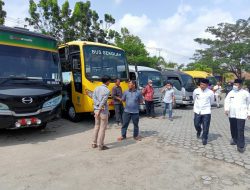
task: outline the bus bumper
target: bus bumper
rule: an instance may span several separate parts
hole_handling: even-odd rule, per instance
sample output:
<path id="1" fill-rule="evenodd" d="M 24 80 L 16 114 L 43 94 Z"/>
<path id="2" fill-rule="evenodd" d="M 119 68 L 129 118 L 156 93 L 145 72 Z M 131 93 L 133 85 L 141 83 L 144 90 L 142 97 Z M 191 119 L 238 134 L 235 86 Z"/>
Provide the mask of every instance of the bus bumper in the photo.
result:
<path id="1" fill-rule="evenodd" d="M 193 105 L 193 101 L 191 99 L 190 101 L 186 100 L 181 103 L 184 105 Z"/>
<path id="2" fill-rule="evenodd" d="M 61 114 L 61 105 L 58 105 L 57 107 L 50 111 L 44 112 L 39 113 L 39 114 L 27 116 L 23 116 L 19 117 L 11 115 L 0 115 L 0 129 L 5 129 L 3 128 L 9 129 L 13 129 L 31 127 L 38 127 L 44 124 L 53 120 L 59 119 Z"/>

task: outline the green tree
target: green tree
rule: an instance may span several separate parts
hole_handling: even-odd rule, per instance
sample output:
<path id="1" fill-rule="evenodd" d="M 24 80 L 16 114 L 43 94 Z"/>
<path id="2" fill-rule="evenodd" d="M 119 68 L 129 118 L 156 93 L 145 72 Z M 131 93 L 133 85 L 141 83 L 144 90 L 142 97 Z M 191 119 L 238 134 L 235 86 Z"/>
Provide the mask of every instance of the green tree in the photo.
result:
<path id="1" fill-rule="evenodd" d="M 238 78 L 242 78 L 242 71 L 250 71 L 250 18 L 246 20 L 242 19 L 237 20 L 235 24 L 225 23 L 221 23 L 217 25 L 217 27 L 212 26 L 207 28 L 206 31 L 213 35 L 216 39 L 206 39 L 198 38 L 194 40 L 200 44 L 208 46 L 205 50 L 197 50 L 194 58 L 198 65 L 203 63 L 206 67 L 211 68 L 213 72 L 222 73 L 229 72 L 234 74 Z"/>
<path id="2" fill-rule="evenodd" d="M 90 1 L 82 2 L 83 1 L 76 2 L 73 10 L 70 9 L 69 1 L 67 0 L 62 4 L 62 7 L 59 6 L 57 0 L 41 0 L 36 4 L 33 0 L 29 0 L 29 11 L 30 17 L 25 19 L 30 23 L 28 24 L 32 26 L 40 32 L 56 37 L 58 41 L 65 42 L 72 40 L 80 40 L 95 41 L 99 42 L 106 43 L 115 36 L 108 33 L 113 34 L 109 28 L 109 27 L 116 22 L 111 15 L 105 14 L 104 17 L 105 17 L 104 22 L 101 20 L 99 20 L 99 16 L 97 12 L 91 9 L 91 5 Z M 101 28 L 102 24 L 105 24 L 108 28 Z"/>
<path id="3" fill-rule="evenodd" d="M 5 5 L 4 1 L 0 0 L 0 25 L 3 25 L 5 21 L 6 15 L 7 15 L 6 11 L 3 10 L 3 6 Z"/>
<path id="4" fill-rule="evenodd" d="M 146 49 L 145 46 L 139 37 L 131 34 L 127 28 L 121 28 L 121 33 L 119 34 L 117 33 L 115 37 L 115 45 L 116 45 L 124 50 L 125 50 L 129 64 L 135 65 L 135 64 L 143 66 L 147 66 L 156 68 L 157 66 L 158 61 L 158 57 L 150 57 L 149 54 Z"/>
<path id="5" fill-rule="evenodd" d="M 57 39 L 61 39 L 62 38 L 61 33 L 60 6 L 59 8 L 57 0 L 40 0 L 38 4 L 35 3 L 34 0 L 30 0 L 29 3 L 30 3 L 29 10 L 30 18 L 26 18 L 25 20 L 28 21 L 29 25 L 34 26 L 34 28 L 40 32 L 56 37 Z"/>
<path id="6" fill-rule="evenodd" d="M 61 40 L 64 42 L 66 42 L 74 40 L 75 32 L 73 27 L 71 27 L 72 25 L 72 20 L 71 16 L 72 10 L 70 8 L 69 1 L 67 0 L 62 4 L 61 15 L 61 30 L 63 39 Z"/>

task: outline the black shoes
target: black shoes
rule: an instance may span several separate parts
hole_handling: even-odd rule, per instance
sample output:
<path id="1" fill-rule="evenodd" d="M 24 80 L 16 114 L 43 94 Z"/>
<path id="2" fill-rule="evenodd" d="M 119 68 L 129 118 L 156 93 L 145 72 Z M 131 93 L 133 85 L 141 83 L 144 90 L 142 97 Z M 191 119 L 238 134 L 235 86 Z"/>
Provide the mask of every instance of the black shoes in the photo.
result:
<path id="1" fill-rule="evenodd" d="M 98 146 L 100 151 L 104 150 L 108 150 L 110 148 L 104 145 L 101 146 Z"/>
<path id="2" fill-rule="evenodd" d="M 202 139 L 202 144 L 205 145 L 207 144 L 207 140 L 206 139 Z"/>
<path id="3" fill-rule="evenodd" d="M 200 139 L 201 135 L 201 131 L 198 131 L 197 134 L 197 139 Z M 207 140 L 203 138 L 202 139 L 202 144 L 205 145 L 207 144 Z"/>
<path id="4" fill-rule="evenodd" d="M 197 139 L 199 139 L 201 134 L 201 132 L 197 132 Z"/>
<path id="5" fill-rule="evenodd" d="M 237 149 L 240 153 L 244 153 L 245 149 L 246 148 L 243 148 L 237 147 Z"/>

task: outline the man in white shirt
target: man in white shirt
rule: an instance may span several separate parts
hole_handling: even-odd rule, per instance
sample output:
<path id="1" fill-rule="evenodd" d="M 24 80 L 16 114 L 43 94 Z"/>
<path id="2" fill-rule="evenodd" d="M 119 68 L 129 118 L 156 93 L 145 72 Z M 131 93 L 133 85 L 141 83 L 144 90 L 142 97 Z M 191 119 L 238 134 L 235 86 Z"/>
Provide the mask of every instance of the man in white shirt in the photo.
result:
<path id="1" fill-rule="evenodd" d="M 206 145 L 207 143 L 208 136 L 210 123 L 211 117 L 211 105 L 213 104 L 214 100 L 214 94 L 212 90 L 208 89 L 209 80 L 207 79 L 202 79 L 198 88 L 194 90 L 193 94 L 194 106 L 194 115 L 195 113 L 194 120 L 194 125 L 197 132 L 197 138 L 200 138 L 201 132 L 203 129 L 202 140 L 203 145 Z M 202 129 L 201 127 L 202 124 Z"/>
<path id="2" fill-rule="evenodd" d="M 225 102 L 224 108 L 225 110 L 225 114 L 229 116 L 230 127 L 231 135 L 232 138 L 230 144 L 232 145 L 236 145 L 237 143 L 237 150 L 242 153 L 245 151 L 245 141 L 244 134 L 245 122 L 248 117 L 249 120 L 250 116 L 250 98 L 249 94 L 246 90 L 242 89 L 242 80 L 238 79 L 236 79 L 233 86 L 233 90 L 230 91 L 226 97 Z"/>
<path id="3" fill-rule="evenodd" d="M 173 121 L 172 113 L 173 105 L 175 101 L 174 90 L 172 87 L 172 83 L 171 83 L 167 81 L 166 84 L 161 91 L 164 95 L 163 100 L 164 104 L 163 117 L 164 120 L 166 117 L 167 111 L 168 109 L 169 120 L 172 121 Z"/>
<path id="4" fill-rule="evenodd" d="M 218 109 L 220 106 L 220 101 L 222 88 L 219 81 L 218 83 L 217 81 L 217 85 L 215 85 L 213 89 L 216 101 L 217 107 Z"/>

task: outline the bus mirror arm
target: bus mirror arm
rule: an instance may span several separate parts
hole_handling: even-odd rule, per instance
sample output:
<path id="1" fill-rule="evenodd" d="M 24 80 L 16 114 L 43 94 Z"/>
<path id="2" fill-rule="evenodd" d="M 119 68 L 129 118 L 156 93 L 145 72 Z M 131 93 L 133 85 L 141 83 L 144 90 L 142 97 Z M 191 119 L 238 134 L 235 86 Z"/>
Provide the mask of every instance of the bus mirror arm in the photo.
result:
<path id="1" fill-rule="evenodd" d="M 69 48 L 68 44 L 65 48 L 65 58 L 68 63 L 69 60 Z"/>

